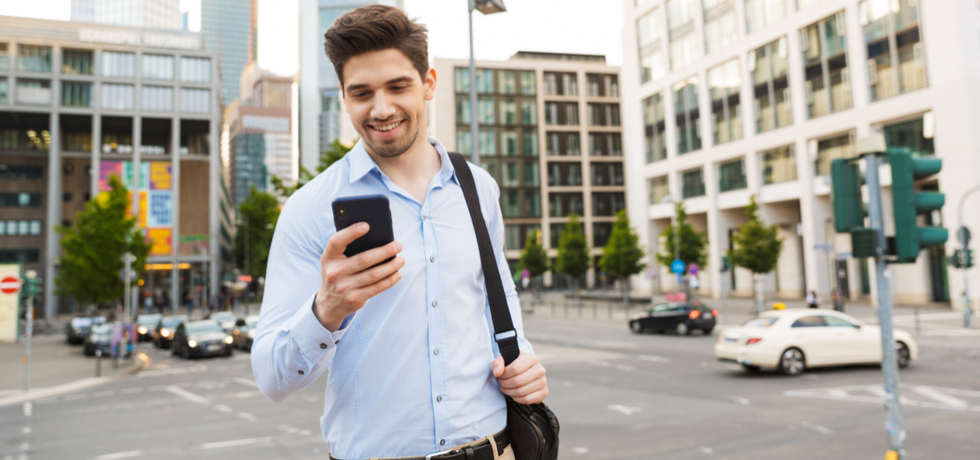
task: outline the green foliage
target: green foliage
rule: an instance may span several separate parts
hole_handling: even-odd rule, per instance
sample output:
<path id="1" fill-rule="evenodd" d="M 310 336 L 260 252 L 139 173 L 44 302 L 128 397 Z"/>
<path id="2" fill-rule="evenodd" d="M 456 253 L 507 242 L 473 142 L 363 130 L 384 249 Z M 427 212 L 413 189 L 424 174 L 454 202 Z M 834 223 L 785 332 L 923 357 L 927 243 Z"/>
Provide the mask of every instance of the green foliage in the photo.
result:
<path id="1" fill-rule="evenodd" d="M 304 167 L 300 165 L 299 177 L 297 183 L 291 186 L 286 186 L 281 178 L 272 174 L 271 182 L 274 189 L 278 195 L 285 197 L 291 196 L 297 190 L 310 181 L 318 174 L 324 171 L 337 161 L 343 158 L 352 148 L 353 144 L 349 147 L 341 143 L 339 139 L 335 139 L 331 145 L 331 149 L 322 151 L 319 158 L 319 163 L 315 174 Z"/>
<path id="2" fill-rule="evenodd" d="M 57 231 L 62 235 L 61 244 L 63 255 L 58 259 L 59 269 L 55 282 L 57 295 L 73 298 L 82 305 L 94 305 L 107 303 L 124 296 L 125 286 L 121 274 L 124 268 L 123 255 L 128 252 L 136 257 L 130 268 L 137 273 L 132 280 L 133 286 L 144 274 L 146 261 L 150 248 L 143 231 L 137 228 L 136 219 L 126 215 L 131 206 L 127 190 L 116 176 L 111 176 L 110 183 L 112 190 L 89 201 L 85 210 L 76 214 L 74 227 L 57 226 Z"/>
<path id="3" fill-rule="evenodd" d="M 548 269 L 548 257 L 547 253 L 540 242 L 540 230 L 536 229 L 527 233 L 525 245 L 520 257 L 518 266 L 529 271 L 532 278 L 536 277 L 545 273 Z"/>
<path id="4" fill-rule="evenodd" d="M 625 210 L 621 210 L 617 214 L 609 240 L 603 250 L 603 255 L 599 262 L 601 269 L 610 275 L 624 278 L 641 273 L 647 265 L 641 261 L 646 253 L 639 243 L 639 237 L 631 226 Z"/>
<path id="5" fill-rule="evenodd" d="M 775 269 L 782 248 L 783 240 L 777 237 L 777 225 L 766 226 L 758 217 L 758 211 L 759 207 L 753 195 L 749 206 L 746 207 L 745 213 L 748 219 L 733 236 L 734 249 L 730 251 L 729 256 L 733 265 L 742 267 L 756 274 L 763 274 L 768 273 Z"/>
<path id="6" fill-rule="evenodd" d="M 244 271 L 246 267 L 245 260 L 245 240 L 248 240 L 248 273 L 257 276 L 264 276 L 266 269 L 274 229 L 280 213 L 279 203 L 275 196 L 266 192 L 260 192 L 253 186 L 249 194 L 239 207 L 238 214 L 239 219 L 233 244 L 234 252 L 234 258 L 236 265 Z"/>
<path id="7" fill-rule="evenodd" d="M 679 228 L 680 249 L 679 254 L 681 260 L 687 265 L 694 263 L 698 264 L 702 268 L 706 266 L 708 259 L 708 238 L 706 232 L 699 232 L 688 222 L 687 215 L 682 202 L 675 204 L 677 217 L 675 223 L 661 234 L 661 250 L 656 256 L 656 260 L 659 265 L 669 267 L 675 256 L 674 247 L 675 227 Z"/>
<path id="8" fill-rule="evenodd" d="M 574 280 L 578 279 L 588 271 L 591 259 L 589 255 L 589 249 L 586 236 L 579 221 L 579 216 L 575 214 L 569 214 L 569 220 L 559 238 L 556 260 L 554 266 L 555 272 L 569 276 Z"/>

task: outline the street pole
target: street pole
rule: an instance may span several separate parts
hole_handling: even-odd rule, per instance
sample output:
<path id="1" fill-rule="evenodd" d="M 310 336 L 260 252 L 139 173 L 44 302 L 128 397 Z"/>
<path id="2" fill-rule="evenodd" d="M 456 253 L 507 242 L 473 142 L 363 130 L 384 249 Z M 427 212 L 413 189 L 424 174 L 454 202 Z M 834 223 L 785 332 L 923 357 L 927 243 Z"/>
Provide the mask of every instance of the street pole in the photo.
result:
<path id="1" fill-rule="evenodd" d="M 477 105 L 477 96 L 475 66 L 473 30 L 473 8 L 474 10 L 473 0 L 469 0 L 469 39 L 470 53 L 469 60 L 470 92 L 469 96 L 471 113 L 470 127 L 471 137 L 471 162 L 479 167 L 478 134 Z"/>
<path id="2" fill-rule="evenodd" d="M 124 265 L 123 269 L 124 271 L 124 282 L 125 286 L 124 297 L 124 323 L 129 321 L 131 309 L 132 295 L 130 288 L 131 284 L 131 259 L 133 256 L 128 252 L 123 255 Z"/>
<path id="3" fill-rule="evenodd" d="M 671 196 L 671 202 L 673 207 L 672 220 L 673 231 L 674 249 L 674 260 L 680 260 L 679 235 L 680 230 L 678 226 L 678 222 L 679 218 L 677 210 L 677 204 L 672 195 Z M 679 293 L 681 291 L 683 282 L 683 272 L 677 274 L 677 287 L 676 291 Z"/>
<path id="4" fill-rule="evenodd" d="M 866 163 L 865 178 L 869 193 L 869 204 L 868 215 L 870 222 L 870 228 L 876 233 L 876 254 L 874 258 L 878 303 L 878 312 L 882 349 L 882 361 L 881 366 L 884 378 L 884 384 L 886 415 L 886 428 L 889 438 L 890 454 L 900 458 L 904 457 L 903 443 L 905 435 L 900 407 L 899 390 L 899 379 L 897 366 L 896 347 L 894 342 L 889 279 L 886 269 L 885 250 L 886 246 L 884 233 L 882 205 L 877 157 L 877 152 L 862 153 Z"/>
<path id="5" fill-rule="evenodd" d="M 964 224 L 963 215 L 963 209 L 965 200 L 967 196 L 980 190 L 980 184 L 970 189 L 961 196 L 958 206 L 958 221 L 961 229 L 958 236 L 961 244 L 962 257 L 965 264 L 961 267 L 963 282 L 963 294 L 965 305 L 964 327 L 968 328 L 972 328 L 972 306 L 970 302 L 968 268 L 965 263 L 967 255 L 969 241 L 968 230 Z"/>
<path id="6" fill-rule="evenodd" d="M 25 366 L 24 383 L 24 391 L 28 393 L 30 385 L 31 359 L 31 346 L 33 323 L 34 314 L 33 299 L 33 294 L 28 295 L 27 304 L 27 316 L 25 336 L 25 355 L 24 362 Z"/>

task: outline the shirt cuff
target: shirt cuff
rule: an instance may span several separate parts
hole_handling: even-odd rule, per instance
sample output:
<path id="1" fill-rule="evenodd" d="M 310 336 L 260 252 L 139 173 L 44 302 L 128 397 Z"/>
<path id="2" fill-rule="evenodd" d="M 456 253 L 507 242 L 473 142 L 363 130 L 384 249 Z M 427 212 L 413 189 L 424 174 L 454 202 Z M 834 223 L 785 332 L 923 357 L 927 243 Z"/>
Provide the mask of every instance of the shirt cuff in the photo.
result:
<path id="1" fill-rule="evenodd" d="M 304 357 L 314 362 L 319 362 L 327 357 L 344 335 L 350 322 L 346 317 L 339 330 L 332 333 L 325 328 L 314 314 L 313 309 L 316 293 L 314 293 L 303 305 L 297 313 L 288 321 L 287 326 L 291 338 L 298 346 Z"/>

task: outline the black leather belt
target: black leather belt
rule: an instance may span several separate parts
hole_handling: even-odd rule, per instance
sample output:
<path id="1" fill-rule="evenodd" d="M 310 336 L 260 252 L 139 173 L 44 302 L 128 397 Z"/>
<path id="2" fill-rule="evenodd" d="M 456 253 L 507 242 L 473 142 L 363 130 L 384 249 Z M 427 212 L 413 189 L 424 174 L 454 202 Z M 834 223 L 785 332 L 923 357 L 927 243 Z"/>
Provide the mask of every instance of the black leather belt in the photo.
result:
<path id="1" fill-rule="evenodd" d="M 457 450 L 453 448 L 418 457 L 412 457 L 400 458 L 397 460 L 427 460 L 431 459 L 444 460 L 494 460 L 494 454 L 489 439 L 479 444 L 462 448 Z M 502 455 L 505 448 L 509 446 L 509 441 L 506 428 L 492 436 L 497 446 L 497 451 L 498 455 Z M 331 454 L 330 460 L 339 460 Z"/>

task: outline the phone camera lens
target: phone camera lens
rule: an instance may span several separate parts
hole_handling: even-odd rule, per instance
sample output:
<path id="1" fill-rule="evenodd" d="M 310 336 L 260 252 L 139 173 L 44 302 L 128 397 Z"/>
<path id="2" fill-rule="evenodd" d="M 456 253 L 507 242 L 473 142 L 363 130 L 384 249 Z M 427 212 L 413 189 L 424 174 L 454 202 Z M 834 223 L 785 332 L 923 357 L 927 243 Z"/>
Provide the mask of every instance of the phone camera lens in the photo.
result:
<path id="1" fill-rule="evenodd" d="M 340 218 L 345 218 L 347 217 L 347 213 L 346 208 L 344 205 L 339 205 L 338 208 L 338 214 Z"/>

